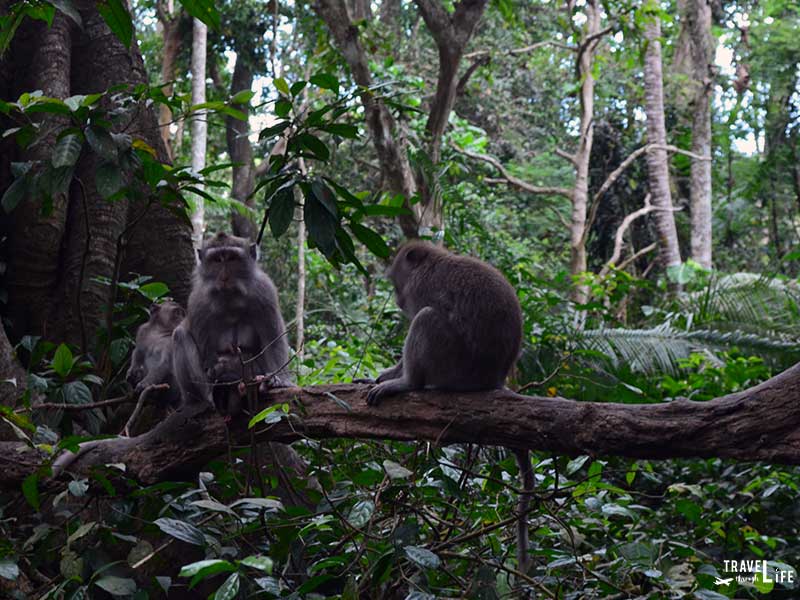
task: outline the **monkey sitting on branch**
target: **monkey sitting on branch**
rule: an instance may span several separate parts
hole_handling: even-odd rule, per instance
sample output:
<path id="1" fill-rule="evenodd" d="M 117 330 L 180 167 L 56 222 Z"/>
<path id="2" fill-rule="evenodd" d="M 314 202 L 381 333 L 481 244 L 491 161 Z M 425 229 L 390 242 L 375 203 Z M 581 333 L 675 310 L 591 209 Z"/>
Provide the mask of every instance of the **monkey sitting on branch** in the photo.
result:
<path id="1" fill-rule="evenodd" d="M 245 239 L 219 232 L 204 243 L 198 253 L 199 261 L 193 276 L 193 284 L 187 307 L 187 316 L 173 334 L 174 352 L 173 363 L 184 404 L 196 406 L 224 399 L 227 406 L 218 406 L 224 412 L 237 411 L 240 403 L 233 401 L 232 393 L 244 394 L 244 386 L 235 386 L 234 382 L 261 381 L 260 390 L 293 385 L 286 370 L 289 360 L 289 350 L 284 322 L 280 310 L 277 291 L 269 276 L 258 266 L 256 245 Z M 217 393 L 217 386 L 225 389 Z"/>
<path id="2" fill-rule="evenodd" d="M 520 352 L 523 332 L 522 311 L 514 288 L 496 268 L 476 258 L 456 255 L 429 242 L 411 240 L 400 248 L 386 274 L 394 286 L 398 306 L 411 321 L 400 362 L 379 375 L 375 386 L 368 392 L 367 405 L 377 406 L 382 399 L 405 392 L 427 389 L 459 391 L 473 391 L 501 389 Z M 528 529 L 527 515 L 533 481 L 529 452 L 515 451 L 524 490 L 518 504 L 517 540 L 519 569 L 524 572 L 527 568 Z"/>

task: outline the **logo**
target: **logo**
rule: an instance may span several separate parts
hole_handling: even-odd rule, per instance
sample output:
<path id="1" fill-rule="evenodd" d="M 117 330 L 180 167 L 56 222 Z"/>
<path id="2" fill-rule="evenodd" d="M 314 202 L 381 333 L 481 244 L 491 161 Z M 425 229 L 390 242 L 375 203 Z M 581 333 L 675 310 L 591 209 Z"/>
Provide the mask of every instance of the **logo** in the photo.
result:
<path id="1" fill-rule="evenodd" d="M 735 579 L 736 583 L 755 585 L 757 589 L 766 591 L 766 588 L 772 589 L 775 583 L 787 588 L 793 588 L 797 580 L 797 573 L 794 568 L 784 563 L 757 559 L 758 560 L 723 560 L 725 575 L 729 575 L 729 577 L 716 576 L 714 583 L 719 586 L 725 586 L 731 584 Z"/>

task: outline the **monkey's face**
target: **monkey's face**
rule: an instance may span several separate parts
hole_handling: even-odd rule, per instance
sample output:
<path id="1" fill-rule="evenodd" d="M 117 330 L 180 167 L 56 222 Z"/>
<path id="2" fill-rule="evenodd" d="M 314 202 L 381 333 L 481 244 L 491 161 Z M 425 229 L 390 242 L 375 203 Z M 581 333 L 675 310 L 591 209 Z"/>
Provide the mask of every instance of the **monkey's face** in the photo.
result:
<path id="1" fill-rule="evenodd" d="M 394 285 L 396 300 L 399 307 L 407 316 L 414 317 L 415 311 L 413 299 L 415 284 L 420 276 L 419 271 L 426 263 L 431 253 L 432 245 L 426 242 L 413 241 L 406 244 L 400 248 L 386 274 L 388 278 Z"/>
<path id="2" fill-rule="evenodd" d="M 246 293 L 246 281 L 252 278 L 253 270 L 255 266 L 255 260 L 253 256 L 247 249 L 240 247 L 223 246 L 225 247 L 213 247 L 205 249 L 201 257 L 200 270 L 201 277 L 217 291 Z"/>
<path id="3" fill-rule="evenodd" d="M 171 301 L 167 301 L 161 304 L 155 304 L 151 307 L 149 323 L 160 329 L 171 332 L 181 323 L 185 316 L 185 310 L 178 303 Z"/>

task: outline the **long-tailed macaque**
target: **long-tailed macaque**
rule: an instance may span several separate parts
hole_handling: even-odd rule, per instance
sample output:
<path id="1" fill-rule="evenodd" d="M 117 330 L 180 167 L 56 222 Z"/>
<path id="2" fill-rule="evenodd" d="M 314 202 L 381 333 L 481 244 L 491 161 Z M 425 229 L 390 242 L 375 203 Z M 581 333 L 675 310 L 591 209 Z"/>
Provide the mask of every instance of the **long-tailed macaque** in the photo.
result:
<path id="1" fill-rule="evenodd" d="M 212 382 L 217 381 L 231 381 L 230 367 L 237 364 L 247 366 L 238 374 L 266 380 L 262 387 L 292 385 L 285 369 L 289 361 L 288 342 L 275 286 L 258 265 L 256 246 L 247 240 L 220 232 L 205 242 L 199 253 L 199 263 L 194 271 L 192 291 L 189 298 L 186 317 L 173 334 L 174 349 L 173 364 L 184 403 L 191 404 L 214 402 Z"/>
<path id="2" fill-rule="evenodd" d="M 149 320 L 140 326 L 136 335 L 136 344 L 131 360 L 131 365 L 125 377 L 137 395 L 150 385 L 167 383 L 171 386 L 165 396 L 172 402 L 180 397 L 173 375 L 172 362 L 173 347 L 172 334 L 185 316 L 185 311 L 177 302 L 167 301 L 160 304 L 152 304 Z"/>
<path id="3" fill-rule="evenodd" d="M 523 331 L 522 312 L 515 290 L 502 274 L 492 266 L 475 258 L 456 255 L 428 242 L 413 241 L 401 246 L 386 274 L 394 286 L 398 306 L 411 321 L 400 362 L 379 375 L 376 386 L 368 392 L 367 403 L 375 407 L 383 398 L 412 390 L 430 389 L 464 391 L 500 389 L 520 354 Z M 517 540 L 519 568 L 524 571 L 527 564 L 528 538 L 527 515 L 533 483 L 529 452 L 522 450 L 515 451 L 525 494 L 520 495 L 518 506 Z"/>

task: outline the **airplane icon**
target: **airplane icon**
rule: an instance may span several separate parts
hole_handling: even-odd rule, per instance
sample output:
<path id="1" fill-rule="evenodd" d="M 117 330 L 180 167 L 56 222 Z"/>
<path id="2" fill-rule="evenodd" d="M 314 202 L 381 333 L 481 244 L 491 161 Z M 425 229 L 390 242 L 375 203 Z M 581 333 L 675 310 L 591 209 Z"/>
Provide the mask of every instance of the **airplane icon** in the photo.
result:
<path id="1" fill-rule="evenodd" d="M 715 577 L 715 585 L 723 586 L 729 584 L 733 581 L 733 577 L 724 579 L 719 577 Z"/>

